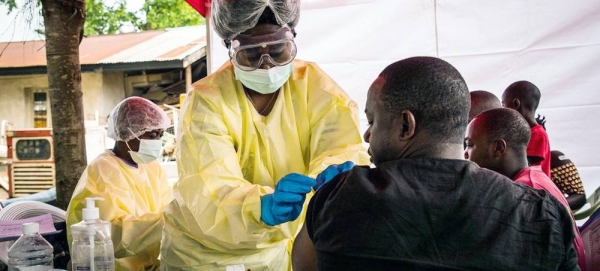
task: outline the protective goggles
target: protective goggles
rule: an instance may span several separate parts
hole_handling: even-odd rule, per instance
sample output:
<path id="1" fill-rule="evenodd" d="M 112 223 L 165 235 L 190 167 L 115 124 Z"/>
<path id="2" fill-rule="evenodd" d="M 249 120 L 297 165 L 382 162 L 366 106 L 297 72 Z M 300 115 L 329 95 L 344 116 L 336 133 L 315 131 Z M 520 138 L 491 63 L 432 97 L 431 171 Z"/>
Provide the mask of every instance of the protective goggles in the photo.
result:
<path id="1" fill-rule="evenodd" d="M 229 48 L 229 53 L 234 65 L 240 69 L 246 71 L 256 70 L 266 63 L 275 66 L 283 66 L 293 61 L 296 56 L 297 50 L 294 40 L 294 33 L 288 27 L 284 26 L 276 32 L 268 34 L 255 36 L 253 35 L 240 34 L 233 39 Z"/>

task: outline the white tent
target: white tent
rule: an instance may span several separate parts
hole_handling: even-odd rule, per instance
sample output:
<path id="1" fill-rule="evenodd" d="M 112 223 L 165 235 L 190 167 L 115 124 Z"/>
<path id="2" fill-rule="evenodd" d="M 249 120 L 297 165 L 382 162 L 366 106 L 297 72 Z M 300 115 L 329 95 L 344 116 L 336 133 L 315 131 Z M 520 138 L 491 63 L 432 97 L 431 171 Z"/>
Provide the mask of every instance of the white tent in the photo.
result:
<path id="1" fill-rule="evenodd" d="M 302 0 L 302 14 L 297 30 L 298 58 L 316 62 L 327 72 L 360 104 L 362 113 L 368 87 L 382 69 L 390 63 L 407 57 L 421 55 L 441 57 L 454 65 L 464 77 L 471 90 L 487 90 L 499 96 L 508 85 L 519 80 L 528 80 L 537 85 L 543 93 L 538 113 L 546 116 L 551 148 L 563 152 L 578 166 L 588 196 L 600 185 L 600 159 L 594 158 L 600 151 L 600 143 L 596 138 L 600 133 L 600 122 L 595 117 L 600 115 L 600 92 L 594 88 L 600 84 L 600 1 L 590 0 L 567 1 L 553 0 L 386 0 Z M 211 70 L 215 70 L 227 60 L 227 52 L 214 32 L 211 39 Z M 365 115 L 361 113 L 362 128 L 366 129 Z"/>

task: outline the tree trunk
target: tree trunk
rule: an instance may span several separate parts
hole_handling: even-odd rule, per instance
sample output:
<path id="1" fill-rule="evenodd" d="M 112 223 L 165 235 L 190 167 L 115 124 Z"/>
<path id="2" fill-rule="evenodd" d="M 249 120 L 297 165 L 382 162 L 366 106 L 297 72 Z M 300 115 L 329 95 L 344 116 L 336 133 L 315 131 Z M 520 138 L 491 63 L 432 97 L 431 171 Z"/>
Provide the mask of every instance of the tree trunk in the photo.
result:
<path id="1" fill-rule="evenodd" d="M 85 17 L 85 0 L 41 0 L 45 27 L 47 63 L 47 71 L 51 106 L 53 137 L 56 166 L 56 176 L 57 204 L 59 208 L 66 210 L 76 185 L 87 164 L 84 134 L 84 118 L 81 83 L 81 70 L 79 60 L 79 47 Z"/>

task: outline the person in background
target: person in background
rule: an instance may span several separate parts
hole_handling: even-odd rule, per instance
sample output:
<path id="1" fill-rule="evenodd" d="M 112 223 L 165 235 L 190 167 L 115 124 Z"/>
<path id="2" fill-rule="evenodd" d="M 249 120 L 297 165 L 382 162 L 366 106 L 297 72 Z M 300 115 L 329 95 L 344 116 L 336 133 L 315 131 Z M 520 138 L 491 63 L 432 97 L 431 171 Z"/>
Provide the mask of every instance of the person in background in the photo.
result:
<path id="1" fill-rule="evenodd" d="M 570 207 L 573 210 L 578 210 L 587 203 L 586 196 L 582 182 L 577 169 L 573 162 L 565 156 L 565 154 L 557 150 L 553 150 L 551 153 L 551 178 L 554 183 L 566 197 Z"/>
<path id="2" fill-rule="evenodd" d="M 501 108 L 502 106 L 500 100 L 493 93 L 483 90 L 478 90 L 472 91 L 470 93 L 471 102 L 468 121 L 470 122 L 476 116 L 485 111 L 496 108 Z"/>
<path id="3" fill-rule="evenodd" d="M 540 102 L 541 94 L 538 88 L 530 82 L 526 81 L 519 81 L 509 85 L 502 95 L 502 106 L 516 110 L 524 117 L 531 129 L 531 138 L 527 147 L 527 154 L 528 160 L 531 165 L 540 165 L 543 172 L 550 178 L 550 146 L 549 139 L 544 127 L 536 121 L 535 113 Z"/>
<path id="4" fill-rule="evenodd" d="M 338 173 L 351 168 L 353 164 L 369 164 L 368 155 L 362 145 L 359 129 L 357 106 L 339 86 L 314 63 L 296 59 L 295 29 L 300 13 L 300 0 L 217 0 L 212 2 L 211 16 L 217 34 L 222 38 L 229 51 L 230 60 L 217 71 L 194 84 L 183 105 L 176 154 L 180 179 L 174 187 L 174 200 L 165 211 L 165 224 L 161 248 L 162 270 L 224 270 L 228 268 L 241 268 L 255 270 L 291 270 L 291 245 L 303 222 L 305 207 L 313 189 L 317 189 Z"/>
<path id="5" fill-rule="evenodd" d="M 547 193 L 516 184 L 498 173 L 481 168 L 463 158 L 463 144 L 469 109 L 469 92 L 464 79 L 454 67 L 441 59 L 429 57 L 413 57 L 396 62 L 385 68 L 369 89 L 365 112 L 370 126 L 363 137 L 370 145 L 369 149 L 375 168 L 356 166 L 349 171 L 339 174 L 317 191 L 310 201 L 304 226 L 295 241 L 293 251 L 294 270 L 392 270 L 577 270 L 577 256 L 572 243 L 574 236 L 569 212 Z"/>
<path id="6" fill-rule="evenodd" d="M 465 139 L 467 147 L 465 151 L 465 158 L 476 163 L 481 167 L 495 171 L 515 181 L 513 182 L 524 184 L 530 187 L 548 192 L 569 211 L 569 204 L 561 192 L 547 175 L 542 172 L 540 166 L 529 166 L 526 151 L 531 133 L 529 125 L 519 113 L 513 110 L 505 108 L 499 108 L 486 111 L 478 115 L 468 126 Z M 583 242 L 573 219 L 573 226 L 575 234 L 574 246 L 578 254 L 578 261 L 580 269 L 585 271 L 585 256 Z"/>
<path id="7" fill-rule="evenodd" d="M 551 161 L 550 165 L 551 169 L 551 178 L 552 180 L 565 196 L 570 205 L 571 210 L 577 210 L 584 206 L 587 202 L 586 196 L 583 185 L 576 166 L 561 152 L 557 150 L 553 150 L 551 153 Z M 546 117 L 538 114 L 535 121 L 546 130 L 545 123 L 546 125 Z"/>
<path id="8" fill-rule="evenodd" d="M 163 110 L 149 100 L 138 97 L 131 97 L 120 102 L 111 112 L 108 122 L 108 136 L 115 140 L 114 148 L 103 153 L 90 163 L 81 177 L 75 189 L 66 213 L 69 245 L 73 242 L 69 227 L 82 220 L 82 210 L 85 206 L 85 197 L 100 197 L 105 199 L 96 203 L 100 211 L 100 219 L 111 222 L 112 240 L 114 245 L 116 270 L 158 270 L 160 266 L 158 258 L 163 223 L 162 216 L 164 209 L 172 199 L 172 193 L 165 173 L 157 160 L 161 154 L 161 136 L 164 130 L 170 126 L 171 121 Z"/>

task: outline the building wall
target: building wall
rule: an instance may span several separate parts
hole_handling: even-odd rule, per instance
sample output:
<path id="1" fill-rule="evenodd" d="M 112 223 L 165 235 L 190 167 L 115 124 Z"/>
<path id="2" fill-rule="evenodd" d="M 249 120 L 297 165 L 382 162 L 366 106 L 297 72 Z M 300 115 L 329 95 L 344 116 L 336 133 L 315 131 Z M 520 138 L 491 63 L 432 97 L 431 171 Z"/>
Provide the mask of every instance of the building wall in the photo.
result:
<path id="1" fill-rule="evenodd" d="M 0 120 L 7 120 L 14 124 L 15 128 L 33 128 L 33 112 L 26 112 L 26 108 L 32 108 L 33 101 L 31 99 L 30 104 L 26 103 L 26 89 L 47 89 L 48 87 L 47 79 L 46 75 L 25 75 L 21 76 L 0 76 Z"/>
<path id="2" fill-rule="evenodd" d="M 100 118 L 100 124 L 105 123 L 106 119 L 112 109 L 121 101 L 125 98 L 125 82 L 124 73 L 120 72 L 116 72 L 112 73 L 103 73 L 103 95 L 101 111 Z"/>
<path id="3" fill-rule="evenodd" d="M 0 121 L 6 119 L 15 125 L 15 128 L 33 128 L 33 117 L 32 106 L 33 101 L 27 101 L 27 89 L 48 89 L 48 84 L 46 75 L 0 76 Z M 84 116 L 86 120 L 95 120 L 97 111 L 100 124 L 104 124 L 111 109 L 121 100 L 125 98 L 123 73 L 119 72 L 102 74 L 98 72 L 82 73 L 82 84 L 83 96 Z"/>
<path id="4" fill-rule="evenodd" d="M 122 72 L 112 72 L 110 73 L 84 73 L 82 81 L 84 114 L 86 120 L 95 120 L 96 114 L 98 114 L 99 124 L 105 124 L 108 116 L 110 112 L 119 102 L 125 98 L 124 83 L 124 76 Z"/>

